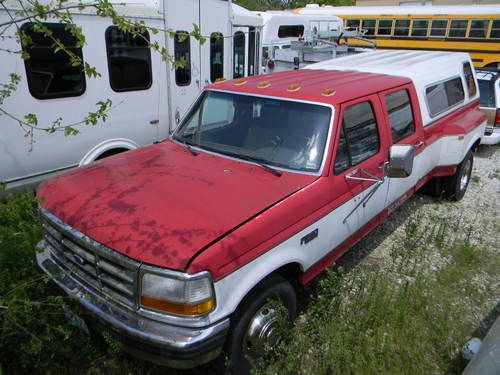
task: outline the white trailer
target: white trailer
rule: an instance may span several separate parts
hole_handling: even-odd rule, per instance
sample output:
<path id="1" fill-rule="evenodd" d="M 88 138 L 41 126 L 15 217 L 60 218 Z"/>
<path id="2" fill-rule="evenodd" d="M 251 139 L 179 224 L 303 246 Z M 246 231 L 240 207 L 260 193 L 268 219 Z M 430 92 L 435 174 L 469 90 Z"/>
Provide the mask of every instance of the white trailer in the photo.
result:
<path id="1" fill-rule="evenodd" d="M 0 182 L 6 182 L 8 190 L 33 185 L 43 179 L 67 169 L 86 164 L 111 154 L 133 149 L 165 139 L 184 115 L 195 98 L 206 85 L 216 80 L 257 74 L 262 22 L 261 18 L 224 0 L 151 0 L 131 1 L 115 0 L 115 9 L 127 19 L 144 21 L 146 26 L 163 30 L 156 34 L 149 32 L 144 36 L 152 42 L 167 46 L 170 54 L 187 61 L 186 67 L 175 69 L 161 61 L 161 55 L 150 50 L 146 44 L 120 31 L 109 18 L 102 18 L 89 8 L 73 13 L 74 22 L 81 27 L 87 43 L 81 48 L 75 46 L 75 39 L 54 19 L 48 19 L 45 24 L 77 54 L 101 73 L 101 78 L 89 79 L 78 69 L 68 67 L 66 55 L 54 53 L 48 42 L 39 34 L 31 30 L 29 20 L 11 26 L 0 36 L 0 83 L 7 83 L 11 72 L 22 78 L 17 90 L 3 103 L 2 108 L 11 115 L 20 118 L 29 113 L 37 114 L 39 128 L 47 127 L 60 116 L 65 124 L 79 122 L 89 111 L 94 111 L 99 100 L 110 99 L 114 105 L 106 122 L 93 126 L 80 126 L 78 136 L 65 137 L 62 131 L 51 134 L 35 130 L 33 146 L 20 125 L 6 114 L 0 114 Z M 23 61 L 19 54 L 4 52 L 8 50 L 21 50 L 15 35 L 18 26 L 33 36 L 33 45 L 29 47 L 30 59 Z M 200 26 L 201 34 L 208 39 L 202 45 L 194 38 L 170 38 L 166 30 L 193 31 L 193 23 Z M 9 21 L 22 4 L 17 0 L 6 0 L 0 12 L 0 25 Z"/>

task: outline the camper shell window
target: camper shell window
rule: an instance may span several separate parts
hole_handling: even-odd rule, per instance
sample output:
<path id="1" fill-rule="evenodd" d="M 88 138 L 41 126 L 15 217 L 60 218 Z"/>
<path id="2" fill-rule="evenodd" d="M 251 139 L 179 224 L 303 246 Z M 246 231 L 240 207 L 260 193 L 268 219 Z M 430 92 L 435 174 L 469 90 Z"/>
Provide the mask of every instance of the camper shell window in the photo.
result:
<path id="1" fill-rule="evenodd" d="M 108 59 L 108 68 L 111 88 L 115 91 L 119 92 L 140 90 L 144 90 L 150 88 L 152 83 L 151 54 L 149 46 L 149 33 L 146 31 L 138 35 L 134 35 L 130 33 L 122 31 L 117 26 L 109 26 L 106 31 L 106 43 Z"/>
<path id="2" fill-rule="evenodd" d="M 303 35 L 304 33 L 304 25 L 280 25 L 278 29 L 278 37 L 280 38 L 299 37 Z"/>
<path id="3" fill-rule="evenodd" d="M 176 67 L 175 72 L 176 85 L 180 86 L 188 86 L 191 81 L 190 38 L 188 31 L 177 31 L 174 38 L 174 53 L 175 61 L 183 63 L 183 67 Z"/>
<path id="4" fill-rule="evenodd" d="M 70 32 L 65 30 L 65 25 L 56 23 L 43 23 L 43 26 L 49 29 L 52 33 L 52 37 L 47 37 L 42 33 L 33 30 L 33 23 L 26 23 L 22 25 L 21 30 L 31 38 L 32 44 L 23 47 L 24 51 L 29 54 L 29 58 L 24 60 L 28 85 L 31 95 L 38 99 L 49 99 L 82 95 L 85 91 L 86 87 L 85 75 L 81 65 L 71 66 L 71 60 L 67 53 L 63 51 L 54 52 L 54 47 L 55 40 L 59 41 L 72 53 L 81 59 L 83 65 L 83 61 L 82 46 Z"/>
<path id="5" fill-rule="evenodd" d="M 466 86 L 467 84 L 469 98 L 476 96 L 477 90 L 471 65 L 469 62 L 465 62 L 463 65 L 464 74 L 465 78 Z"/>
<path id="6" fill-rule="evenodd" d="M 213 32 L 210 37 L 210 78 L 211 82 L 215 82 L 217 79 L 222 78 L 224 74 L 223 69 L 224 39 L 222 33 L 218 32 Z"/>
<path id="7" fill-rule="evenodd" d="M 465 97 L 462 81 L 460 77 L 456 77 L 451 79 L 434 84 L 427 87 L 425 92 L 428 109 L 431 117 L 435 117 L 440 114 L 450 109 L 460 103 L 464 101 Z"/>

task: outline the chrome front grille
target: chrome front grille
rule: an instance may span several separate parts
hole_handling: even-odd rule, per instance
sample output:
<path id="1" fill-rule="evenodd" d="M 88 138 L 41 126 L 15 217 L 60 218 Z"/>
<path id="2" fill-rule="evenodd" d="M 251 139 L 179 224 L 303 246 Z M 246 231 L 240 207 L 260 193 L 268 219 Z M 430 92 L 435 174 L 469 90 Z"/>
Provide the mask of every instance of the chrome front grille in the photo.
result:
<path id="1" fill-rule="evenodd" d="M 52 259 L 74 278 L 86 286 L 106 297 L 108 297 L 129 308 L 136 308 L 138 303 L 136 294 L 139 263 L 128 258 L 115 251 L 104 246 L 65 224 L 59 219 L 45 210 L 41 209 L 42 224 L 45 240 L 52 250 Z"/>

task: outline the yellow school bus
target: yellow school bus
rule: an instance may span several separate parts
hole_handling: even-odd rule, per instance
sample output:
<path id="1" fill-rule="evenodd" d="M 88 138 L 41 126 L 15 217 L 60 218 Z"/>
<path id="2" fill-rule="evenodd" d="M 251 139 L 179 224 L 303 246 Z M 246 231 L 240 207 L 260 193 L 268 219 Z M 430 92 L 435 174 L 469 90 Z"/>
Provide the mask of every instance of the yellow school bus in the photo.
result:
<path id="1" fill-rule="evenodd" d="M 353 6 L 343 7 L 321 6 L 309 6 L 294 10 L 298 14 L 331 14 L 343 18 L 345 27 L 362 30 L 368 39 L 375 39 L 378 49 L 413 49 L 469 52 L 476 67 L 500 67 L 500 5 L 455 5 L 453 6 L 367 6 L 361 7 Z"/>

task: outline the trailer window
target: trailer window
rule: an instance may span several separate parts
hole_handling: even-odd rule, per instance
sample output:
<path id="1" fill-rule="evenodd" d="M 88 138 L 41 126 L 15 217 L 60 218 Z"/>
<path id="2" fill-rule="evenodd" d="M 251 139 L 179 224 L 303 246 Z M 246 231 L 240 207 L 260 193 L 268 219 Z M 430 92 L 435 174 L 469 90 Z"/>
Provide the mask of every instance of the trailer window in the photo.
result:
<path id="1" fill-rule="evenodd" d="M 397 36 L 409 36 L 410 24 L 410 20 L 408 19 L 397 19 L 395 23 L 395 28 L 394 35 Z"/>
<path id="2" fill-rule="evenodd" d="M 393 143 L 395 143 L 409 136 L 415 132 L 414 120 L 409 96 L 407 90 L 401 90 L 389 94 L 385 96 L 385 100 L 389 116 L 389 120 L 391 128 Z"/>
<path id="3" fill-rule="evenodd" d="M 190 37 L 188 31 L 177 31 L 174 38 L 174 54 L 175 62 L 183 64 L 175 68 L 175 74 L 176 84 L 179 86 L 186 86 L 190 84 L 191 80 L 191 67 L 190 44 Z"/>
<path id="4" fill-rule="evenodd" d="M 498 19 L 494 20 L 493 19 L 492 27 L 490 33 L 490 38 L 492 38 L 496 39 L 500 38 L 500 20 Z"/>
<path id="5" fill-rule="evenodd" d="M 378 127 L 372 105 L 369 101 L 353 105 L 345 109 L 343 117 L 343 127 L 335 162 L 335 173 L 337 174 L 349 168 L 358 164 L 376 154 L 380 150 L 380 145 Z"/>
<path id="6" fill-rule="evenodd" d="M 466 20 L 451 20 L 450 24 L 449 37 L 458 37 L 462 38 L 465 37 L 466 33 L 467 25 L 468 21 Z"/>
<path id="7" fill-rule="evenodd" d="M 247 73 L 249 77 L 255 74 L 255 70 L 256 50 L 256 39 L 255 28 L 250 26 L 249 31 L 249 36 L 248 41 L 249 39 L 248 52 L 248 69 Z"/>
<path id="8" fill-rule="evenodd" d="M 304 33 L 304 25 L 280 25 L 278 29 L 278 36 L 279 38 L 298 37 L 302 36 Z"/>
<path id="9" fill-rule="evenodd" d="M 429 111 L 431 116 L 434 117 L 448 110 L 464 100 L 465 96 L 461 78 L 457 77 L 449 80 L 432 85 L 426 88 L 426 98 Z"/>
<path id="10" fill-rule="evenodd" d="M 211 82 L 215 82 L 218 78 L 222 78 L 224 74 L 223 69 L 223 64 L 224 42 L 223 36 L 221 32 L 216 32 L 211 34 L 210 39 L 210 76 Z"/>
<path id="11" fill-rule="evenodd" d="M 430 36 L 437 37 L 444 37 L 446 34 L 446 30 L 448 21 L 446 20 L 440 20 L 434 19 L 433 21 L 432 19 L 431 27 Z"/>
<path id="12" fill-rule="evenodd" d="M 427 36 L 427 32 L 429 23 L 429 20 L 413 20 L 411 35 L 414 36 L 424 37 Z"/>
<path id="13" fill-rule="evenodd" d="M 470 30 L 469 33 L 469 37 L 478 38 L 486 38 L 486 34 L 488 27 L 489 20 L 471 20 Z"/>
<path id="14" fill-rule="evenodd" d="M 477 90 L 471 65 L 469 62 L 465 62 L 463 66 L 465 79 L 468 90 L 469 99 L 470 98 L 475 96 L 477 92 Z"/>
<path id="15" fill-rule="evenodd" d="M 65 30 L 65 24 L 49 23 L 42 24 L 52 32 L 51 37 L 46 37 L 43 33 L 34 31 L 33 27 L 33 23 L 26 23 L 20 28 L 33 40 L 30 45 L 23 47 L 24 51 L 29 54 L 29 58 L 24 60 L 28 85 L 31 95 L 38 99 L 47 99 L 76 96 L 80 96 L 85 92 L 86 86 L 85 76 L 82 65 L 72 66 L 70 58 L 66 52 L 62 51 L 54 52 L 55 41 L 59 41 L 73 54 L 80 58 L 83 65 L 82 46 L 70 32 Z"/>
<path id="16" fill-rule="evenodd" d="M 237 31 L 234 35 L 234 41 L 233 46 L 234 44 L 233 66 L 234 64 L 233 71 L 233 78 L 239 78 L 244 77 L 245 63 L 245 34 L 241 31 Z"/>
<path id="17" fill-rule="evenodd" d="M 366 20 L 362 20 L 362 29 L 366 31 L 365 34 L 366 35 L 373 35 L 375 34 L 375 30 L 376 20 L 374 19 L 364 19 Z"/>
<path id="18" fill-rule="evenodd" d="M 140 90 L 148 89 L 152 85 L 151 53 L 149 47 L 149 33 L 146 31 L 139 35 L 134 36 L 133 34 L 124 32 L 115 26 L 109 26 L 105 32 L 108 61 L 108 66 L 111 88 L 118 92 Z"/>
<path id="19" fill-rule="evenodd" d="M 393 20 L 379 20 L 378 25 L 378 29 L 377 31 L 378 35 L 391 35 L 392 31 Z"/>

